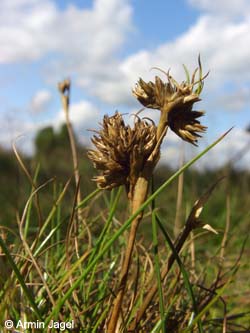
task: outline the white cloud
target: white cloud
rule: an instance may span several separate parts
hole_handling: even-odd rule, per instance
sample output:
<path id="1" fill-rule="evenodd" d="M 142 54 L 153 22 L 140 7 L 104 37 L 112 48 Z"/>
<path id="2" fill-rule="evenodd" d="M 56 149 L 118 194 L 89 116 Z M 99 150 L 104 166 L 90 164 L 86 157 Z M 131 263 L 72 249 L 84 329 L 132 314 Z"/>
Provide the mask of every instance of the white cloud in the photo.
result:
<path id="1" fill-rule="evenodd" d="M 69 113 L 69 117 L 75 132 L 76 132 L 78 139 L 80 143 L 90 147 L 91 143 L 90 138 L 93 133 L 89 130 L 97 129 L 98 125 L 102 118 L 102 114 L 97 107 L 88 101 L 83 100 L 81 101 L 70 105 Z M 63 110 L 60 110 L 55 116 L 55 117 L 52 121 L 53 126 L 57 129 L 65 122 L 65 115 Z"/>
<path id="2" fill-rule="evenodd" d="M 16 0 L 12 1 L 2 0 L 0 6 L 0 42 L 1 46 L 0 63 L 4 64 L 9 63 L 34 60 L 39 58 L 47 53 L 52 48 L 52 40 L 48 37 L 53 37 L 48 32 L 57 14 L 55 5 L 48 0 L 41 2 L 37 0 L 24 0 L 20 1 Z"/>
<path id="3" fill-rule="evenodd" d="M 40 90 L 34 95 L 30 103 L 30 108 L 31 112 L 37 113 L 46 111 L 47 108 L 52 99 L 52 97 L 51 93 L 47 90 Z"/>
<path id="4" fill-rule="evenodd" d="M 163 43 L 153 50 L 141 50 L 125 58 L 119 62 L 114 62 L 113 70 L 106 66 L 106 77 L 104 74 L 94 77 L 95 82 L 87 79 L 77 81 L 79 84 L 92 94 L 98 97 L 105 102 L 116 105 L 120 103 L 130 105 L 135 102 L 130 90 L 133 87 L 139 76 L 141 76 L 146 79 L 153 79 L 159 72 L 149 70 L 155 66 L 160 67 L 165 70 L 171 68 L 171 72 L 178 80 L 182 80 L 186 76 L 181 64 L 185 63 L 192 72 L 197 65 L 197 57 L 200 52 L 205 73 L 210 69 L 210 74 L 206 82 L 206 91 L 211 94 L 215 92 L 219 93 L 223 92 L 228 82 L 232 85 L 237 86 L 238 90 L 242 88 L 250 78 L 250 48 L 247 46 L 250 45 L 250 9 L 249 15 L 238 21 L 230 20 L 222 16 L 209 14 L 202 15 L 192 27 L 174 40 L 170 42 Z M 80 69 L 79 73 L 84 77 L 84 72 Z"/>
<path id="5" fill-rule="evenodd" d="M 218 1 L 204 0 L 189 0 L 189 3 L 198 8 L 205 11 L 211 12 L 216 15 L 220 15 L 224 16 L 229 15 L 234 16 L 241 15 L 245 15 L 248 10 L 249 12 L 250 8 L 250 5 L 249 0 L 222 0 Z"/>
<path id="6" fill-rule="evenodd" d="M 8 149 L 12 149 L 13 144 L 21 151 L 27 152 L 27 153 L 31 154 L 33 150 L 33 138 L 36 131 L 40 128 L 41 124 L 37 124 L 33 123 L 30 119 L 28 120 L 21 119 L 17 112 L 14 116 L 14 114 L 9 116 L 1 115 L 0 122 L 1 122 L 0 141 L 0 146 Z"/>
<path id="7" fill-rule="evenodd" d="M 227 92 L 223 94 L 221 94 L 208 104 L 213 108 L 216 107 L 217 109 L 221 109 L 229 111 L 237 112 L 242 111 L 245 107 L 250 108 L 250 91 L 249 87 L 244 86 L 232 92 Z"/>
<path id="8" fill-rule="evenodd" d="M 201 53 L 205 71 L 210 69 L 211 73 L 206 84 L 208 89 L 216 89 L 223 86 L 227 80 L 239 84 L 244 80 L 250 80 L 250 47 L 250 9 L 243 0 L 235 0 L 216 2 L 216 7 L 234 10 L 235 6 L 240 10 L 244 9 L 245 16 L 239 20 L 231 19 L 223 15 L 223 10 L 212 10 L 214 1 L 204 0 L 190 0 L 192 4 L 198 6 L 206 11 L 199 18 L 187 31 L 170 42 L 166 42 L 151 50 L 141 50 L 120 60 L 117 52 L 124 42 L 132 28 L 132 9 L 128 0 L 95 0 L 91 9 L 81 9 L 72 5 L 61 11 L 52 0 L 28 0 L 16 1 L 2 0 L 0 6 L 0 40 L 1 46 L 0 63 L 7 63 L 34 60 L 52 53 L 57 53 L 58 57 L 46 64 L 47 77 L 50 83 L 54 84 L 62 78 L 69 75 L 75 77 L 75 81 L 85 92 L 97 97 L 101 100 L 116 107 L 120 104 L 129 105 L 136 105 L 130 91 L 138 77 L 142 76 L 147 79 L 152 78 L 156 72 L 150 72 L 150 67 L 157 66 L 167 70 L 171 68 L 173 75 L 180 79 L 184 78 L 184 72 L 180 64 L 184 63 L 193 70 L 197 63 L 197 55 Z"/>
<path id="9" fill-rule="evenodd" d="M 33 152 L 34 147 L 32 141 L 38 131 L 47 126 L 53 126 L 55 130 L 59 129 L 62 124 L 65 123 L 65 116 L 63 110 L 59 110 L 57 114 L 53 118 L 45 120 L 41 122 L 32 121 L 31 118 L 21 120 L 13 115 L 11 119 L 1 116 L 2 130 L 0 134 L 0 146 L 7 148 L 11 147 L 12 143 L 16 141 L 21 150 L 29 154 Z M 101 121 L 102 115 L 94 105 L 88 101 L 82 101 L 71 104 L 69 112 L 70 120 L 78 136 L 81 143 L 90 145 L 90 136 L 93 134 L 87 130 L 92 129 L 96 129 L 98 126 L 98 121 Z M 22 126 L 19 125 L 21 121 Z"/>
<path id="10" fill-rule="evenodd" d="M 51 59 L 43 66 L 43 75 L 48 83 L 54 85 L 64 77 L 74 77 L 76 82 L 83 88 L 85 92 L 98 97 L 106 102 L 119 104 L 122 99 L 126 104 L 130 97 L 126 80 L 122 85 L 121 80 L 125 75 L 120 76 L 118 56 L 117 54 L 127 37 L 128 33 L 132 31 L 132 9 L 128 0 L 94 0 L 91 9 L 82 9 L 70 4 L 65 10 L 58 9 L 54 0 L 12 0 L 1 0 L 0 5 L 0 43 L 1 47 L 0 64 L 20 63 L 40 60 L 47 56 Z"/>
<path id="11" fill-rule="evenodd" d="M 233 128 L 231 132 L 218 144 L 211 150 L 200 159 L 195 165 L 196 168 L 202 170 L 210 169 L 211 170 L 222 167 L 228 163 L 234 167 L 244 169 L 249 168 L 250 162 L 250 151 L 249 147 L 250 143 L 250 134 L 246 131 L 242 129 L 238 128 Z"/>
<path id="12" fill-rule="evenodd" d="M 123 42 L 127 32 L 131 27 L 131 9 L 127 1 L 115 0 L 94 0 L 92 9 L 81 9 L 71 5 L 64 10 L 60 10 L 52 0 L 24 0 L 20 1 L 16 0 L 1 0 L 0 9 L 0 42 L 1 48 L 0 63 L 9 63 L 36 60 L 52 52 L 62 53 L 70 57 L 66 61 L 68 66 L 81 62 L 82 67 L 86 69 L 90 67 L 95 70 L 94 64 L 99 70 L 104 61 L 112 58 Z"/>
<path id="13" fill-rule="evenodd" d="M 86 130 L 90 127 L 96 126 L 97 122 L 101 119 L 102 115 L 101 115 L 99 110 L 91 103 L 87 101 L 80 101 L 80 102 L 72 104 L 70 106 L 69 114 L 70 120 L 74 126 L 78 129 L 82 129 Z M 63 123 L 65 123 L 65 115 L 63 110 L 60 110 L 58 114 L 56 115 L 54 120 L 52 121 L 56 128 L 57 127 L 59 126 Z"/>
<path id="14" fill-rule="evenodd" d="M 186 148 L 188 144 L 187 144 L 183 141 L 173 132 L 169 129 L 165 138 L 164 139 L 161 149 L 161 156 L 160 163 L 166 164 L 167 165 L 174 169 L 178 168 L 180 164 L 180 159 L 183 158 L 185 159 L 185 155 L 190 156 L 186 154 L 185 153 L 185 148 Z"/>
<path id="15" fill-rule="evenodd" d="M 235 127 L 223 140 L 197 161 L 195 163 L 192 168 L 202 171 L 211 170 L 215 170 L 229 164 L 235 168 L 240 169 L 248 169 L 250 162 L 250 134 L 244 130 Z M 200 145 L 198 148 L 182 141 L 172 132 L 169 138 L 168 134 L 163 143 L 160 162 L 165 163 L 174 169 L 178 168 L 180 164 L 180 160 L 184 155 L 184 163 L 189 161 L 200 153 L 206 147 L 201 138 Z M 214 140 L 218 139 L 217 136 Z"/>

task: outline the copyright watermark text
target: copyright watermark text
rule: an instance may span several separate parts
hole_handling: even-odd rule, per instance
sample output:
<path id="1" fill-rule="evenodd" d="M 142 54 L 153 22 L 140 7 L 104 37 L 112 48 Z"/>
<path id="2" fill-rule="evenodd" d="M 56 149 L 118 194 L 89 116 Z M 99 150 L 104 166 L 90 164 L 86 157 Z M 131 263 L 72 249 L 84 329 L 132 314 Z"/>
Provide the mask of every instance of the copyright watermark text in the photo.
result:
<path id="1" fill-rule="evenodd" d="M 52 328 L 60 330 L 58 331 L 63 331 L 67 330 L 74 329 L 74 321 L 63 322 L 55 321 L 52 320 L 46 327 L 44 322 L 38 320 L 36 321 L 30 321 L 24 322 L 26 321 L 19 320 L 15 323 L 11 320 L 9 319 L 4 321 L 4 327 L 7 329 L 14 329 L 12 328 L 19 329 L 43 329 L 48 328 L 52 329 Z"/>

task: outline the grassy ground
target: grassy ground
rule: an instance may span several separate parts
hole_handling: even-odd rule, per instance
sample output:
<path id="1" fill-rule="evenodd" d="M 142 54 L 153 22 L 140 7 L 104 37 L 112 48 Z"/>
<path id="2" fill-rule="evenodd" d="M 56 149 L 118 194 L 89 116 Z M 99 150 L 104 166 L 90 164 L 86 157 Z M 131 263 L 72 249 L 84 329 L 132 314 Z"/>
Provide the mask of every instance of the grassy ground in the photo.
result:
<path id="1" fill-rule="evenodd" d="M 66 174 L 65 181 L 43 177 L 45 173 L 31 167 L 28 168 L 33 182 L 26 180 L 22 174 L 13 167 L 22 188 L 13 185 L 11 200 L 19 193 L 24 193 L 17 212 L 10 206 L 9 199 L 5 200 L 6 210 L 5 219 L 11 219 L 12 224 L 3 224 L 1 228 L 1 283 L 0 326 L 7 319 L 11 319 L 17 327 L 19 319 L 23 322 L 34 322 L 38 320 L 47 324 L 52 320 L 63 322 L 75 321 L 73 332 L 105 332 L 112 305 L 118 287 L 121 264 L 127 241 L 127 228 L 131 221 L 125 192 L 122 188 L 109 191 L 94 190 L 88 194 L 84 191 L 85 176 L 81 179 L 84 198 L 77 208 L 74 196 L 74 182 L 67 183 Z M 145 332 L 248 332 L 250 317 L 249 277 L 250 271 L 248 261 L 250 248 L 247 238 L 249 227 L 249 175 L 222 169 L 218 174 L 202 175 L 187 170 L 184 176 L 183 196 L 181 204 L 180 221 L 182 229 L 194 204 L 222 174 L 227 176 L 214 190 L 204 208 L 201 218 L 204 224 L 209 224 L 219 232 L 215 234 L 199 227 L 188 236 L 179 254 L 173 246 L 177 191 L 177 178 L 153 200 L 146 206 L 144 218 L 139 229 L 130 270 L 121 319 L 124 332 L 132 325 L 136 314 L 141 308 L 150 289 L 156 284 L 157 292 L 144 313 L 140 322 L 134 331 Z M 156 189 L 170 177 L 172 171 L 160 169 L 155 174 L 155 185 Z M 159 276 L 168 264 L 169 259 L 174 252 L 174 263 L 162 281 Z M 77 222 L 76 213 L 81 208 L 82 220 Z M 53 328 L 50 332 L 57 332 L 59 328 Z M 47 178 L 47 182 L 41 181 L 42 178 Z M 39 332 L 39 329 L 29 331 Z M 4 333 L 9 331 L 3 328 Z"/>

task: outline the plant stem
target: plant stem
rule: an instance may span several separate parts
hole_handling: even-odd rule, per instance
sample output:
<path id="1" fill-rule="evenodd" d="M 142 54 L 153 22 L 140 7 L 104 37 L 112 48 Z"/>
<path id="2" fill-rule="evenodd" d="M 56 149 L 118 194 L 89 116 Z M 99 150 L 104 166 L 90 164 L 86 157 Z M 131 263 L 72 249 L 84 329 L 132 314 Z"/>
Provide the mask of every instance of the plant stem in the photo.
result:
<path id="1" fill-rule="evenodd" d="M 77 154 L 76 143 L 74 134 L 72 126 L 70 120 L 69 115 L 70 95 L 70 81 L 68 87 L 68 88 L 65 92 L 61 91 L 61 99 L 64 112 L 65 116 L 67 129 L 69 137 L 70 144 L 73 162 L 74 174 L 76 186 L 78 186 L 80 179 L 78 164 L 78 159 Z M 81 193 L 80 188 L 77 194 L 77 203 L 78 205 L 81 201 Z M 69 80 L 64 80 L 67 81 Z"/>
<path id="2" fill-rule="evenodd" d="M 136 212 L 145 201 L 147 197 L 148 190 L 149 184 L 149 180 L 151 179 L 154 168 L 158 160 L 158 156 L 161 144 L 163 139 L 166 134 L 167 130 L 167 115 L 168 109 L 164 109 L 166 110 L 162 110 L 159 123 L 157 129 L 157 143 L 152 153 L 145 164 L 140 176 L 137 180 L 133 191 L 131 200 L 132 204 L 132 215 Z M 128 242 L 125 253 L 124 261 L 122 266 L 120 284 L 118 292 L 114 301 L 113 309 L 111 315 L 108 325 L 108 333 L 115 333 L 117 328 L 117 324 L 122 307 L 122 303 L 125 292 L 128 274 L 137 231 L 140 222 L 143 216 L 143 211 L 132 221 Z"/>
<path id="3" fill-rule="evenodd" d="M 181 229 L 181 220 L 182 210 L 183 194 L 184 174 L 183 172 L 178 178 L 177 193 L 176 208 L 176 212 L 174 226 L 174 236 L 177 237 Z M 184 145 L 182 141 L 181 144 L 181 150 L 180 155 L 179 168 L 181 168 L 183 166 L 184 162 Z"/>
<path id="4" fill-rule="evenodd" d="M 143 212 L 141 212 L 133 221 L 131 225 L 129 236 L 124 259 L 121 272 L 121 276 L 119 289 L 115 299 L 111 316 L 108 326 L 107 333 L 112 333 L 116 332 L 116 329 L 118 321 L 122 306 L 122 303 L 125 292 L 131 259 L 135 241 L 137 230 L 140 222 L 143 216 Z M 134 214 L 144 202 L 147 196 L 149 182 L 147 177 L 139 177 L 136 184 L 132 201 L 132 214 Z"/>
<path id="5" fill-rule="evenodd" d="M 74 173 L 75 182 L 77 191 L 76 196 L 76 201 L 78 207 L 82 200 L 80 185 L 80 179 L 78 159 L 77 153 L 76 142 L 72 125 L 70 121 L 69 113 L 70 97 L 70 93 L 71 83 L 69 79 L 67 79 L 58 84 L 59 92 L 60 90 L 61 100 L 65 116 L 67 129 L 69 137 L 73 163 Z M 79 207 L 77 211 L 77 217 L 75 225 L 74 223 L 75 243 L 76 251 L 79 258 L 78 251 L 78 241 L 76 236 L 77 234 L 79 221 L 83 222 L 87 232 L 88 236 L 89 244 L 89 248 L 91 241 L 91 234 L 89 228 L 87 224 L 84 220 L 82 214 L 82 209 Z"/>

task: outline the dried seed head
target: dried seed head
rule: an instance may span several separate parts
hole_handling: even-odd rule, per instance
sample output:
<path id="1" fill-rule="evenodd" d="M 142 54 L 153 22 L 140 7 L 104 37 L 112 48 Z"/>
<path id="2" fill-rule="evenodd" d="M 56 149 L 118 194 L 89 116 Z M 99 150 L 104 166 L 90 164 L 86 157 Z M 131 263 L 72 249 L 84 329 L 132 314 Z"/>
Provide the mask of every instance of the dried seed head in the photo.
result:
<path id="1" fill-rule="evenodd" d="M 156 133 L 157 129 L 154 124 L 150 124 L 144 120 L 137 117 L 133 128 L 125 124 L 121 114 L 116 112 L 114 116 L 104 116 L 101 130 L 97 131 L 98 135 L 94 135 L 92 140 L 97 150 L 91 150 L 88 152 L 88 156 L 97 170 L 101 171 L 101 175 L 94 178 L 100 188 L 105 189 L 111 189 L 120 185 L 125 185 L 129 192 L 133 191 L 134 186 L 147 160 L 153 151 L 156 145 Z"/>
<path id="2" fill-rule="evenodd" d="M 197 145 L 197 139 L 201 137 L 202 136 L 198 133 L 203 133 L 205 132 L 207 127 L 201 125 L 197 118 L 201 117 L 204 113 L 205 112 L 200 111 L 190 111 L 180 110 L 176 109 L 169 113 L 168 122 L 169 126 L 171 129 L 173 131 L 180 137 L 185 141 L 186 141 L 195 145 Z"/>
<path id="3" fill-rule="evenodd" d="M 150 81 L 147 83 L 141 79 L 137 82 L 134 90 L 132 91 L 134 96 L 139 100 L 142 105 L 148 108 L 159 109 L 163 116 L 161 119 L 163 126 L 159 125 L 158 127 L 163 128 L 164 126 L 168 126 L 179 136 L 184 140 L 193 144 L 197 144 L 197 138 L 199 138 L 201 133 L 205 132 L 206 127 L 200 124 L 200 122 L 196 119 L 204 114 L 204 112 L 192 110 L 194 103 L 201 101 L 199 96 L 203 87 L 203 81 L 206 76 L 202 78 L 202 69 L 199 59 L 199 77 L 196 81 L 196 75 L 198 71 L 198 67 L 194 72 L 192 76 L 191 83 L 190 81 L 189 74 L 184 66 L 188 79 L 180 84 L 168 73 L 164 72 L 167 78 L 167 82 L 163 82 L 157 75 L 155 78 L 155 82 Z"/>
<path id="4" fill-rule="evenodd" d="M 63 80 L 64 81 L 58 83 L 58 90 L 63 94 L 64 94 L 70 90 L 70 83 L 71 85 L 70 79 L 67 79 Z"/>
<path id="5" fill-rule="evenodd" d="M 141 77 L 136 85 L 134 90 L 132 90 L 133 95 L 140 101 L 142 105 L 148 108 L 156 109 L 160 109 L 164 106 L 166 93 L 167 91 L 167 86 L 157 75 L 155 78 L 155 83 L 151 82 L 150 80 L 147 84 L 143 79 L 142 81 Z"/>

